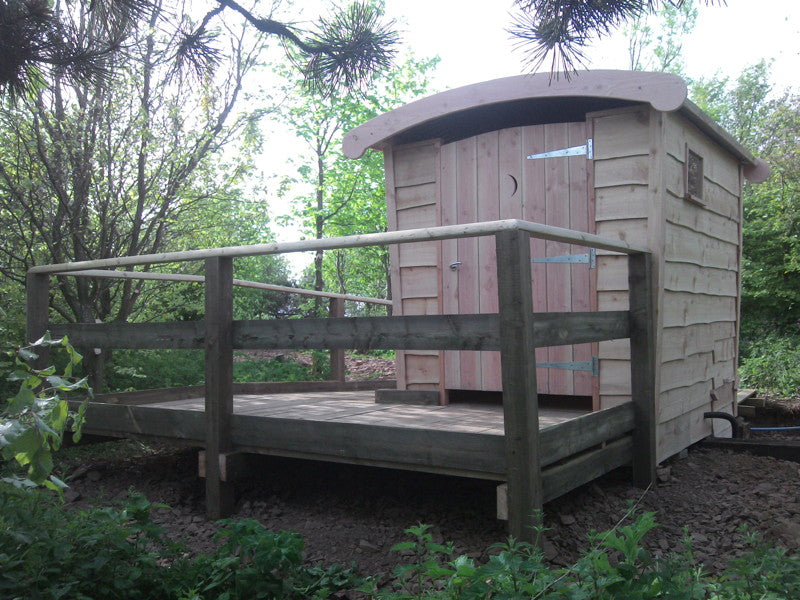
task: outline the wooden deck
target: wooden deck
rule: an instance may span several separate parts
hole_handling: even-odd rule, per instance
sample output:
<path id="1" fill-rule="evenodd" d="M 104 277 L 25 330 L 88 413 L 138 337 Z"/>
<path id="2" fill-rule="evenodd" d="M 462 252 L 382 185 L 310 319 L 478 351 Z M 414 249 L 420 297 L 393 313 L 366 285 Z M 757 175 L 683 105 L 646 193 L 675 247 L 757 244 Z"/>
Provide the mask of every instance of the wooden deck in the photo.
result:
<path id="1" fill-rule="evenodd" d="M 330 392 L 238 395 L 234 397 L 234 414 L 290 419 L 399 427 L 445 431 L 480 433 L 499 436 L 504 436 L 503 409 L 501 405 L 470 403 L 461 403 L 442 406 L 417 406 L 401 404 L 375 404 L 373 391 L 343 391 Z M 588 411 L 547 409 L 539 409 L 540 430 L 586 414 Z M 183 400 L 149 404 L 150 407 L 177 410 L 204 411 L 204 397 Z"/>
<path id="2" fill-rule="evenodd" d="M 374 391 L 323 391 L 319 392 L 236 394 L 230 425 L 233 452 L 245 452 L 359 464 L 505 481 L 508 474 L 503 406 L 478 403 L 456 403 L 444 406 L 422 406 L 374 403 Z M 543 498 L 547 502 L 612 469 L 630 462 L 634 421 L 633 404 L 627 404 L 599 412 L 550 409 L 539 409 L 539 441 L 540 461 L 543 468 Z M 87 411 L 86 433 L 115 436 L 138 436 L 179 440 L 205 447 L 206 416 L 204 398 L 194 397 L 177 400 L 127 404 L 123 402 L 92 402 Z"/>

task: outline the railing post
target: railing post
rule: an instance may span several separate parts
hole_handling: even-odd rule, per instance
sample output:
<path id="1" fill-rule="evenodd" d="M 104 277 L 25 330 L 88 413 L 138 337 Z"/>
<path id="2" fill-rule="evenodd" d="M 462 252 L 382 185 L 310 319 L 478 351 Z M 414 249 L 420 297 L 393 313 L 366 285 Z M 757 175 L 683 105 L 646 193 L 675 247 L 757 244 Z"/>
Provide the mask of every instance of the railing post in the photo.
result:
<path id="1" fill-rule="evenodd" d="M 345 367 L 345 355 L 343 349 L 337 348 L 335 349 L 330 349 L 330 379 L 339 382 L 344 382 L 346 378 Z M 345 316 L 345 302 L 343 298 L 330 298 L 329 311 L 329 318 L 340 318 Z"/>
<path id="2" fill-rule="evenodd" d="M 218 519 L 230 515 L 233 510 L 233 490 L 230 482 L 224 481 L 222 464 L 231 448 L 230 419 L 233 411 L 233 345 L 232 328 L 233 306 L 233 276 L 232 259 L 227 257 L 206 258 L 205 272 L 205 392 L 206 445 L 205 460 L 206 511 L 209 518 Z"/>
<path id="3" fill-rule="evenodd" d="M 41 338 L 48 329 L 49 321 L 49 274 L 43 274 L 27 273 L 26 278 L 26 342 L 31 343 Z M 49 347 L 41 347 L 36 350 L 38 358 L 31 363 L 32 368 L 41 369 L 48 367 L 49 357 Z"/>
<path id="4" fill-rule="evenodd" d="M 535 541 L 533 526 L 537 524 L 533 512 L 541 509 L 543 495 L 539 451 L 539 433 L 532 294 L 530 246 L 530 234 L 519 230 L 497 232 L 496 237 L 499 317 L 506 458 L 507 462 L 508 508 L 509 533 L 518 539 L 531 542 Z"/>
<path id="5" fill-rule="evenodd" d="M 654 329 L 654 316 L 652 291 L 652 259 L 649 253 L 629 254 L 628 265 L 630 323 L 631 377 L 632 396 L 635 412 L 634 444 L 632 462 L 634 486 L 645 488 L 655 482 L 656 462 L 655 384 Z"/>

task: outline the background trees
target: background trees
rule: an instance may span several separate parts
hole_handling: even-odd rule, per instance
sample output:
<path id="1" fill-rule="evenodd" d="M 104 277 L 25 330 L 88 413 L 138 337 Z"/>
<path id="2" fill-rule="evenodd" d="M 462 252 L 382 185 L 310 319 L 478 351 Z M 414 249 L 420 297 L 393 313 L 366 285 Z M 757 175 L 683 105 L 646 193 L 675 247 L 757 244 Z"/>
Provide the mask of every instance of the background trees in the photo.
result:
<path id="1" fill-rule="evenodd" d="M 298 79 L 286 90 L 289 100 L 280 112 L 281 118 L 304 143 L 307 151 L 304 155 L 289 160 L 296 168 L 296 176 L 283 181 L 284 195 L 292 201 L 292 210 L 282 218 L 297 224 L 304 234 L 319 238 L 386 231 L 386 217 L 383 160 L 379 153 L 372 152 L 357 161 L 346 158 L 341 152 L 341 141 L 347 131 L 376 116 L 428 92 L 430 75 L 438 60 L 409 57 L 403 64 L 379 74 L 373 79 L 368 91 L 358 97 L 347 94 L 322 95 L 304 90 Z M 385 247 L 316 252 L 311 274 L 313 289 L 385 298 L 390 296 L 388 251 Z M 375 309 L 372 305 L 350 307 L 349 312 Z M 316 313 L 323 308 L 318 298 L 315 305 Z"/>

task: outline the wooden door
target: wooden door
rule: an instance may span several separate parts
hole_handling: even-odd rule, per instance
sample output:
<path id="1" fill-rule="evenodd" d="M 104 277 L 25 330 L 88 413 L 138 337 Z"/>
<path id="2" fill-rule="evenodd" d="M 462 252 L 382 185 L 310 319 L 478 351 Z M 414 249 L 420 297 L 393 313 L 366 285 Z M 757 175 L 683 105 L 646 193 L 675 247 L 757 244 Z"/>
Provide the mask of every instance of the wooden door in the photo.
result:
<path id="1" fill-rule="evenodd" d="M 586 143 L 586 125 L 582 122 L 526 126 L 487 133 L 441 146 L 440 168 L 442 225 L 515 218 L 587 232 L 594 232 L 594 218 L 587 187 L 587 157 L 579 156 L 526 160 L 529 155 Z M 494 237 L 445 241 L 442 245 L 442 306 L 444 314 L 495 313 L 498 309 Z M 555 263 L 533 263 L 532 268 L 534 310 L 538 312 L 588 311 L 594 308 L 594 272 L 585 264 Z M 446 351 L 443 360 L 445 389 L 502 391 L 499 352 Z M 594 396 L 595 380 L 591 372 L 541 367 L 537 372 L 539 394 Z M 536 363 L 591 362 L 593 349 L 591 344 L 537 349 Z M 588 249 L 560 243 L 531 240 L 532 257 L 538 258 L 587 253 Z"/>

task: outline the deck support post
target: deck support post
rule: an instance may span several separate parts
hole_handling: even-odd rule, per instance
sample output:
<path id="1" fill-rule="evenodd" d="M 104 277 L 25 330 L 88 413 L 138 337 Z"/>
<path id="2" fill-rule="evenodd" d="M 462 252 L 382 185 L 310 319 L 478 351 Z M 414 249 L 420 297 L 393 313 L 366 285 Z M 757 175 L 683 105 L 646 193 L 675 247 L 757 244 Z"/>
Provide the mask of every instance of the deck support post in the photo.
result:
<path id="1" fill-rule="evenodd" d="M 508 513 L 509 533 L 518 539 L 530 542 L 537 541 L 533 527 L 537 524 L 535 512 L 542 509 L 543 497 L 539 449 L 539 431 L 531 273 L 530 234 L 519 229 L 496 233 L 499 322 L 507 478 Z"/>
<path id="2" fill-rule="evenodd" d="M 48 274 L 28 273 L 26 277 L 26 342 L 30 343 L 38 340 L 47 332 L 49 321 L 49 282 L 50 278 Z M 49 360 L 49 347 L 40 347 L 36 351 L 39 357 L 30 363 L 32 367 L 38 369 L 47 368 Z"/>
<path id="3" fill-rule="evenodd" d="M 345 360 L 344 349 L 340 348 L 332 348 L 330 351 L 330 379 L 339 382 L 344 382 L 346 378 L 345 367 Z M 329 318 L 341 318 L 345 316 L 345 302 L 343 298 L 331 298 L 329 306 Z"/>
<path id="4" fill-rule="evenodd" d="M 655 482 L 656 472 L 655 360 L 654 319 L 652 273 L 652 259 L 650 253 L 636 253 L 628 256 L 629 281 L 631 370 L 632 399 L 635 411 L 635 425 L 633 436 L 634 441 L 632 463 L 634 485 L 641 488 L 646 488 Z"/>
<path id="5" fill-rule="evenodd" d="M 206 512 L 209 519 L 221 519 L 233 512 L 233 485 L 222 475 L 224 456 L 231 451 L 230 421 L 233 410 L 233 343 L 232 330 L 233 308 L 233 272 L 232 259 L 227 257 L 206 258 L 205 269 L 205 401 L 206 436 L 205 468 Z"/>

